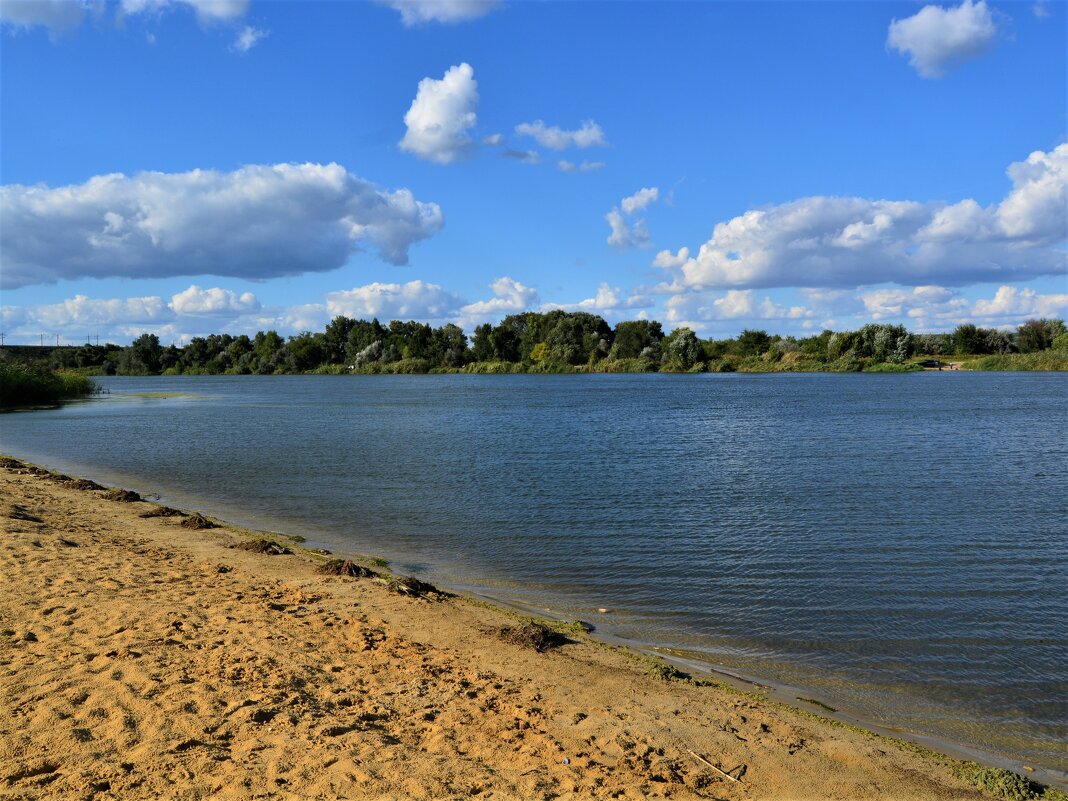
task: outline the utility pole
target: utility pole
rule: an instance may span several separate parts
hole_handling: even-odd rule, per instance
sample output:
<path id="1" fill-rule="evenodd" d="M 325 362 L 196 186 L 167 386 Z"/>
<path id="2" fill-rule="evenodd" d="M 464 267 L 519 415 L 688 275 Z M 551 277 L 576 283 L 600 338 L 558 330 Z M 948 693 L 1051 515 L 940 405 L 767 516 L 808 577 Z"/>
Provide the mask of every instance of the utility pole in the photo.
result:
<path id="1" fill-rule="evenodd" d="M 0 332 L 0 347 L 2 347 L 3 346 L 6 335 L 4 332 Z"/>

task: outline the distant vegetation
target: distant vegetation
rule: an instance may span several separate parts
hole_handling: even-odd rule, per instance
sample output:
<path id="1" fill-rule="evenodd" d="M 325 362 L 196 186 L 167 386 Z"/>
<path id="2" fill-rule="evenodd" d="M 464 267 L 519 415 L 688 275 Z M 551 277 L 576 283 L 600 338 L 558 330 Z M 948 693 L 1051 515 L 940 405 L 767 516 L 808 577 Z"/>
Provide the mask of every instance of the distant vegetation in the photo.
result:
<path id="1" fill-rule="evenodd" d="M 89 378 L 81 374 L 64 371 L 55 371 L 36 365 L 29 365 L 4 359 L 0 361 L 0 407 L 6 407 L 54 403 L 66 399 L 86 396 L 94 392 L 96 386 Z"/>
<path id="2" fill-rule="evenodd" d="M 1068 370 L 1068 330 L 1062 320 L 1030 320 L 1011 332 L 965 324 L 946 334 L 914 334 L 899 326 L 872 323 L 854 331 L 825 331 L 805 338 L 771 335 L 762 330 L 745 330 L 731 339 L 702 339 L 685 326 L 665 335 L 659 322 L 647 320 L 622 321 L 613 328 L 602 317 L 584 312 L 549 311 L 509 315 L 497 325 L 478 325 L 471 340 L 452 323 L 436 328 L 416 322 L 361 320 L 338 316 L 321 332 L 304 332 L 286 339 L 273 330 L 251 336 L 220 334 L 193 338 L 186 347 L 162 346 L 156 334 L 144 334 L 126 348 L 115 345 L 47 348 L 7 347 L 5 354 L 35 359 L 52 369 L 75 369 L 84 374 L 117 375 L 363 373 L 415 374 L 449 372 L 492 373 L 646 372 L 859 372 L 895 372 L 917 369 L 924 359 L 961 362 L 966 370 Z"/>

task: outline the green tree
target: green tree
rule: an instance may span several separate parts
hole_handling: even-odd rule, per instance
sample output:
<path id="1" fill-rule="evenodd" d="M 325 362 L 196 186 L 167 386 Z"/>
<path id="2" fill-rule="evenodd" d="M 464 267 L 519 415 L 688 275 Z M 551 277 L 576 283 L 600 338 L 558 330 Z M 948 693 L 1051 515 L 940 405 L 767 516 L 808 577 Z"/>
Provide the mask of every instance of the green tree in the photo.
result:
<path id="1" fill-rule="evenodd" d="M 1055 339 L 1066 331 L 1065 322 L 1059 319 L 1030 319 L 1019 327 L 1016 334 L 1016 344 L 1020 351 L 1025 353 L 1041 351 L 1051 348 Z"/>
<path id="2" fill-rule="evenodd" d="M 609 356 L 614 359 L 620 359 L 639 358 L 647 348 L 658 353 L 664 336 L 661 324 L 657 321 L 645 320 L 619 322 L 616 326 L 614 340 Z"/>
<path id="3" fill-rule="evenodd" d="M 335 317 L 326 327 L 323 336 L 323 343 L 325 358 L 328 363 L 339 364 L 345 362 L 349 336 L 352 329 L 358 321 L 340 315 Z"/>
<path id="4" fill-rule="evenodd" d="M 665 365 L 675 369 L 688 370 L 704 358 L 704 348 L 693 330 L 687 327 L 679 327 L 666 337 L 663 343 L 663 358 Z"/>
<path id="5" fill-rule="evenodd" d="M 288 340 L 287 349 L 292 359 L 292 368 L 299 372 L 312 370 L 324 362 L 327 352 L 322 335 L 309 332 L 302 332 Z"/>
<path id="6" fill-rule="evenodd" d="M 530 360 L 537 365 L 543 365 L 549 362 L 551 352 L 548 343 L 542 342 L 537 344 L 531 349 L 530 356 Z"/>
<path id="7" fill-rule="evenodd" d="M 957 326 L 953 333 L 954 348 L 957 354 L 980 354 L 985 352 L 985 336 L 975 324 L 967 323 Z"/>
<path id="8" fill-rule="evenodd" d="M 494 360 L 495 354 L 492 337 L 493 330 L 493 326 L 488 323 L 484 323 L 475 328 L 472 344 L 472 354 L 474 361 L 480 362 Z"/>
<path id="9" fill-rule="evenodd" d="M 745 329 L 736 339 L 736 343 L 733 349 L 738 355 L 745 356 L 757 356 L 762 354 L 767 351 L 771 343 L 771 339 L 765 330 L 757 330 Z"/>
<path id="10" fill-rule="evenodd" d="M 132 342 L 130 349 L 130 366 L 133 372 L 146 372 L 150 374 L 159 374 L 161 370 L 161 362 L 163 355 L 163 349 L 157 335 L 144 333 Z"/>
<path id="11" fill-rule="evenodd" d="M 433 330 L 432 339 L 433 364 L 450 367 L 459 367 L 463 366 L 467 349 L 467 338 L 462 329 L 453 324 L 448 324 Z"/>

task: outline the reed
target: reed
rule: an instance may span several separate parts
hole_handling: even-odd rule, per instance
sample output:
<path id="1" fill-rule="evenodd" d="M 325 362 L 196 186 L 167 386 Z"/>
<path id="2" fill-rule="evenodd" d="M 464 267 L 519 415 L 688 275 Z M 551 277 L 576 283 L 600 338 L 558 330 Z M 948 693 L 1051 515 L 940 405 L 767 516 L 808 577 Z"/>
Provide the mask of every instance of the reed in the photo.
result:
<path id="1" fill-rule="evenodd" d="M 96 386 L 92 380 L 82 374 L 64 371 L 54 371 L 11 361 L 0 361 L 0 406 L 7 407 L 55 403 L 62 400 L 87 396 L 96 391 Z"/>

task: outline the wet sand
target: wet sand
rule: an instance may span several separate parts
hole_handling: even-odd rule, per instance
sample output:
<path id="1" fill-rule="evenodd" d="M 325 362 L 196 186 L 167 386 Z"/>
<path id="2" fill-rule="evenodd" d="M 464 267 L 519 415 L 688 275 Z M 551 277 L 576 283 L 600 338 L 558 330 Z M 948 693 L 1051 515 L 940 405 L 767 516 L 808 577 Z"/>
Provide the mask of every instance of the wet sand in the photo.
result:
<path id="1" fill-rule="evenodd" d="M 233 548 L 251 535 L 226 527 L 195 531 L 180 526 L 181 517 L 141 518 L 154 504 L 108 500 L 102 490 L 79 490 L 46 474 L 11 466 L 0 471 L 0 798 L 447 799 L 655 798 L 782 799 L 976 799 L 988 797 L 955 776 L 954 764 L 731 688 L 690 684 L 651 675 L 655 660 L 569 631 L 568 643 L 543 653 L 500 639 L 499 629 L 521 623 L 512 613 L 460 598 L 400 596 L 376 579 L 319 575 L 315 554 L 266 555 Z"/>

